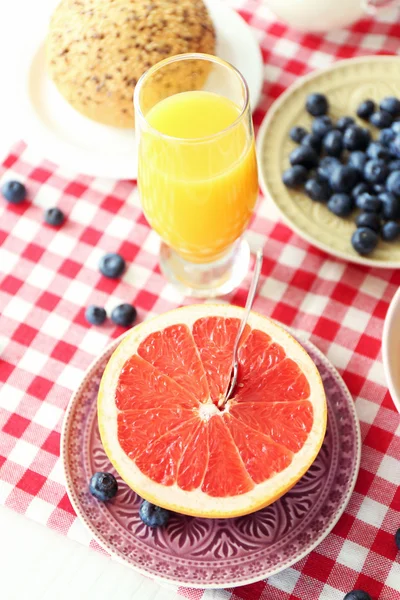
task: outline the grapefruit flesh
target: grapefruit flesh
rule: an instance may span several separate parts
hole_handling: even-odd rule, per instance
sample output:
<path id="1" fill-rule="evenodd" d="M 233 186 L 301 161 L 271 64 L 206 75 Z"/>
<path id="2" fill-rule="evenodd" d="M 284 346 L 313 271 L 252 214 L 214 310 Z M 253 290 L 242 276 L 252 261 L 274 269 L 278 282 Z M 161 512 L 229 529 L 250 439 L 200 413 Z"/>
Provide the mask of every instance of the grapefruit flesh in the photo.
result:
<path id="1" fill-rule="evenodd" d="M 208 517 L 231 517 L 249 513 L 273 502 L 294 485 L 314 460 L 323 441 L 326 425 L 326 402 L 323 387 L 317 369 L 305 351 L 288 333 L 268 319 L 252 313 L 241 341 L 238 381 L 233 397 L 220 408 L 230 382 L 233 347 L 243 309 L 230 306 L 201 305 L 178 309 L 138 326 L 129 333 L 111 357 L 102 379 L 98 402 L 98 414 L 101 437 L 107 454 L 121 476 L 139 495 L 160 506 L 186 514 Z"/>

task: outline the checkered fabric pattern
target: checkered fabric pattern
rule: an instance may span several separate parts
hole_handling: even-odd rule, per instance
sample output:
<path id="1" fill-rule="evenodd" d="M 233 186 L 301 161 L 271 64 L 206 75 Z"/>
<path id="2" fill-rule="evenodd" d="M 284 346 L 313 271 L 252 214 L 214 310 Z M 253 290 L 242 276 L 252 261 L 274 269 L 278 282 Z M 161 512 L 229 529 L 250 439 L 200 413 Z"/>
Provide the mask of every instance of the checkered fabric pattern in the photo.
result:
<path id="1" fill-rule="evenodd" d="M 74 514 L 65 490 L 59 456 L 60 431 L 63 415 L 72 391 L 77 387 L 88 364 L 108 342 L 123 330 L 110 324 L 97 328 L 88 326 L 84 317 L 85 306 L 93 302 L 109 309 L 122 302 L 134 302 L 141 320 L 189 302 L 166 283 L 158 268 L 158 241 L 140 211 L 135 182 L 117 182 L 73 174 L 47 161 L 37 163 L 37 157 L 21 142 L 15 146 L 0 168 L 1 181 L 15 178 L 26 183 L 30 200 L 16 207 L 0 201 L 0 502 L 67 536 L 98 549 Z M 307 244 L 281 223 L 273 207 L 261 198 L 248 237 L 254 247 L 262 242 L 265 254 L 261 289 L 255 304 L 255 309 L 306 333 L 341 372 L 354 398 L 361 425 L 363 444 L 361 470 L 352 499 L 332 533 L 308 556 L 286 571 L 253 585 L 224 591 L 178 590 L 176 595 L 194 600 L 341 600 L 347 591 L 362 587 L 376 600 L 398 600 L 400 596 L 400 556 L 396 551 L 393 534 L 400 525 L 400 418 L 387 391 L 381 359 L 382 324 L 390 301 L 400 283 L 400 272 L 367 268 L 339 262 Z M 299 34 L 276 21 L 260 0 L 236 0 L 231 4 L 240 11 L 259 39 L 265 63 L 263 96 L 254 118 L 257 127 L 271 103 L 297 77 L 339 59 L 368 54 L 395 53 L 399 47 L 400 25 L 394 12 L 383 21 L 362 20 L 350 29 L 321 36 Z M 107 279 L 98 274 L 98 260 L 107 251 L 121 252 L 130 266 L 120 282 Z M 42 224 L 43 209 L 57 205 L 69 216 L 65 225 L 59 231 Z M 244 304 L 246 290 L 245 284 L 228 299 L 231 303 Z"/>

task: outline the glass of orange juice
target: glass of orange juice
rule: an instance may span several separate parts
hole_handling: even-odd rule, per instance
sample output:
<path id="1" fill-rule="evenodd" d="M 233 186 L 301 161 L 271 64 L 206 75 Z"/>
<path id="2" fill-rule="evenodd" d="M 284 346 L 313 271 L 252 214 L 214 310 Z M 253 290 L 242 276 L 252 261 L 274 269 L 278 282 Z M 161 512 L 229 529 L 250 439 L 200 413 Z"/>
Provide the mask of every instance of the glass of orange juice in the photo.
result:
<path id="1" fill-rule="evenodd" d="M 248 88 L 243 76 L 231 65 L 214 56 L 202 54 L 185 54 L 168 58 L 149 69 L 139 81 L 135 89 L 135 122 L 138 141 L 138 187 L 144 213 L 151 226 L 161 236 L 160 264 L 165 277 L 187 295 L 197 297 L 212 297 L 229 293 L 240 284 L 249 270 L 250 253 L 248 243 L 241 237 L 251 218 L 258 194 L 257 166 Z"/>

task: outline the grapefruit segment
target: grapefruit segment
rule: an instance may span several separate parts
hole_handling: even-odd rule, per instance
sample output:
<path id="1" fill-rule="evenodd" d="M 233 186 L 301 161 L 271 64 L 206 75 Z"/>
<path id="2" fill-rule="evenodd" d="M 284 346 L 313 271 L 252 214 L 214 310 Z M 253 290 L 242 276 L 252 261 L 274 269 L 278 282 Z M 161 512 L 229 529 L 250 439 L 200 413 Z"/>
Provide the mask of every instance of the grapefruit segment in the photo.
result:
<path id="1" fill-rule="evenodd" d="M 285 353 L 282 347 L 278 344 L 273 342 L 270 336 L 259 330 L 253 330 L 240 348 L 238 357 L 239 361 L 239 376 L 241 381 L 244 381 L 250 377 L 254 379 L 258 380 L 265 375 L 267 371 L 273 367 L 285 358 Z"/>
<path id="2" fill-rule="evenodd" d="M 189 491 L 194 490 L 200 487 L 203 481 L 208 465 L 208 424 L 198 420 L 198 424 L 194 427 L 193 432 L 188 444 L 183 453 L 178 468 L 177 485 L 183 490 Z"/>

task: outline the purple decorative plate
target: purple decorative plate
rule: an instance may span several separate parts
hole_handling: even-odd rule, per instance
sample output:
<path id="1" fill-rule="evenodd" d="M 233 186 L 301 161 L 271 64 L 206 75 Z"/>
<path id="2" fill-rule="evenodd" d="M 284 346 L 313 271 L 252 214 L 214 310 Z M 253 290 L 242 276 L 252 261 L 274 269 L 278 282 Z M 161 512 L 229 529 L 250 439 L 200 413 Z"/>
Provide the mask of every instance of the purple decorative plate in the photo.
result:
<path id="1" fill-rule="evenodd" d="M 166 529 L 152 530 L 142 523 L 138 515 L 140 499 L 117 475 L 103 450 L 98 431 L 96 405 L 99 382 L 109 357 L 121 339 L 118 339 L 104 351 L 88 370 L 82 383 L 71 399 L 64 421 L 61 448 L 68 493 L 75 511 L 99 543 L 109 552 L 128 565 L 148 576 L 182 586 L 205 588 L 221 588 L 248 584 L 268 577 L 292 565 L 316 547 L 330 532 L 342 514 L 353 491 L 359 467 L 361 446 L 359 426 L 352 399 L 344 383 L 335 369 L 321 353 L 308 341 L 300 340 L 320 371 L 328 402 L 328 424 L 326 438 L 319 454 L 307 473 L 286 495 L 265 509 L 244 517 L 212 520 L 178 515 L 172 516 Z M 115 499 L 107 505 L 97 501 L 88 493 L 88 481 L 93 473 L 101 470 L 112 471 L 118 479 L 119 491 Z"/>

